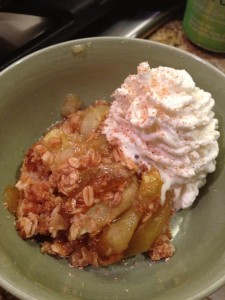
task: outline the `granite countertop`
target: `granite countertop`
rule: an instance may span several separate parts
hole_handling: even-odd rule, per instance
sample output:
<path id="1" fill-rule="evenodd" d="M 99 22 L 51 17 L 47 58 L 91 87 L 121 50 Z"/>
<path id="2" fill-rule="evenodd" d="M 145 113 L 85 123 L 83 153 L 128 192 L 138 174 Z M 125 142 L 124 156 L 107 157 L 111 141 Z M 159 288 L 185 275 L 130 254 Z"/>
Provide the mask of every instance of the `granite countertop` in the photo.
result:
<path id="1" fill-rule="evenodd" d="M 182 29 L 182 22 L 179 20 L 174 20 L 167 23 L 155 32 L 148 37 L 148 39 L 170 45 L 184 50 L 199 56 L 204 59 L 211 63 L 223 72 L 225 73 L 225 54 L 220 54 L 212 53 L 208 51 L 201 49 L 194 45 L 190 42 L 188 40 L 185 36 Z M 224 286 L 210 296 L 203 300 L 225 300 L 225 286 Z M 0 300 L 19 300 L 13 296 L 2 288 L 0 286 Z"/>
<path id="2" fill-rule="evenodd" d="M 179 48 L 196 55 L 204 59 L 209 62 L 215 66 L 220 70 L 225 73 L 225 54 L 214 53 L 200 48 L 191 43 L 186 37 L 182 29 L 182 22 L 179 20 L 174 20 L 167 23 L 162 27 L 158 30 L 149 36 L 148 39 L 158 42 L 159 42 Z"/>

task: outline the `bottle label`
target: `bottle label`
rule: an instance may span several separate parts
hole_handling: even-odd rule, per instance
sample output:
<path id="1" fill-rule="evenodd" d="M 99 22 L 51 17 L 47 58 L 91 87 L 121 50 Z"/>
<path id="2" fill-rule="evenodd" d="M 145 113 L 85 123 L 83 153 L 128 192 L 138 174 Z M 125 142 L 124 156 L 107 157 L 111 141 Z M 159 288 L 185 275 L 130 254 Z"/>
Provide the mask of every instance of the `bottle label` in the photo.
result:
<path id="1" fill-rule="evenodd" d="M 218 52 L 225 52 L 225 0 L 201 0 L 203 1 L 195 0 L 188 0 L 183 21 L 183 28 L 186 35 L 192 42 L 206 49 Z"/>

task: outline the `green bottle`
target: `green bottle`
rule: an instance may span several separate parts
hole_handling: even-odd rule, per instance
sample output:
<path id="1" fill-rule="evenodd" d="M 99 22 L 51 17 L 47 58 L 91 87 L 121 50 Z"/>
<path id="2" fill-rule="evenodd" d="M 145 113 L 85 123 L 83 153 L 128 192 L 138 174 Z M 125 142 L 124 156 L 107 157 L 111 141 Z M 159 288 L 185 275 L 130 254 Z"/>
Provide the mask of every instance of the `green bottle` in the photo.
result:
<path id="1" fill-rule="evenodd" d="M 183 29 L 188 39 L 197 45 L 208 50 L 221 53 L 225 52 L 225 0 L 188 0 L 184 16 L 183 23 Z"/>

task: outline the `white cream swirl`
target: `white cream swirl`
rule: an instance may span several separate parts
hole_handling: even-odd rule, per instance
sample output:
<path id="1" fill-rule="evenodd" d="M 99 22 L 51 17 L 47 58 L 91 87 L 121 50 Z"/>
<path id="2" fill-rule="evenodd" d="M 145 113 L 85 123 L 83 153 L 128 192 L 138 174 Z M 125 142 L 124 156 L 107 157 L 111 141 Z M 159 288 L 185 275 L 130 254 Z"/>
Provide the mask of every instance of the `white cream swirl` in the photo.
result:
<path id="1" fill-rule="evenodd" d="M 164 183 L 162 191 L 162 202 L 165 198 L 165 192 L 171 188 L 175 191 L 175 209 L 186 208 L 192 204 L 199 192 L 199 188 L 205 184 L 207 173 L 215 171 L 216 159 L 219 150 L 217 140 L 219 136 L 218 127 L 218 122 L 212 110 L 214 103 L 210 93 L 204 91 L 196 86 L 190 75 L 184 70 L 178 70 L 167 67 L 150 68 L 148 62 L 143 62 L 138 67 L 137 75 L 131 75 L 127 77 L 121 87 L 116 90 L 113 95 L 114 99 L 108 116 L 105 122 L 103 130 L 109 141 L 117 139 L 125 155 L 140 165 L 156 166 L 159 170 Z"/>

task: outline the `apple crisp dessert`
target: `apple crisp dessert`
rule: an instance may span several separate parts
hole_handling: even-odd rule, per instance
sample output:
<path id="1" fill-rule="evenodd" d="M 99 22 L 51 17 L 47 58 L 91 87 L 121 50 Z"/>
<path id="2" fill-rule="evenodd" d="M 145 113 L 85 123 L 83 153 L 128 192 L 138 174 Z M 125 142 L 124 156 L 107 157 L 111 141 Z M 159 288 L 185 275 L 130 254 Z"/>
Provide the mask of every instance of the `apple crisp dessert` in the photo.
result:
<path id="1" fill-rule="evenodd" d="M 108 142 L 102 131 L 102 125 L 111 105 L 104 101 L 97 101 L 94 105 L 82 110 L 78 110 L 79 105 L 73 96 L 68 96 L 62 110 L 63 120 L 52 127 L 28 150 L 24 158 L 19 179 L 14 187 L 7 187 L 5 193 L 6 206 L 15 215 L 18 234 L 24 239 L 41 238 L 41 251 L 57 257 L 67 258 L 72 267 L 81 267 L 89 265 L 104 266 L 120 261 L 124 258 L 141 253 L 147 253 L 153 261 L 172 256 L 174 248 L 171 242 L 171 234 L 169 228 L 169 223 L 172 212 L 172 193 L 167 193 L 165 204 L 162 206 L 160 199 L 162 183 L 158 170 L 154 167 L 148 169 L 143 166 L 141 173 L 132 159 L 126 159 L 116 143 Z"/>

